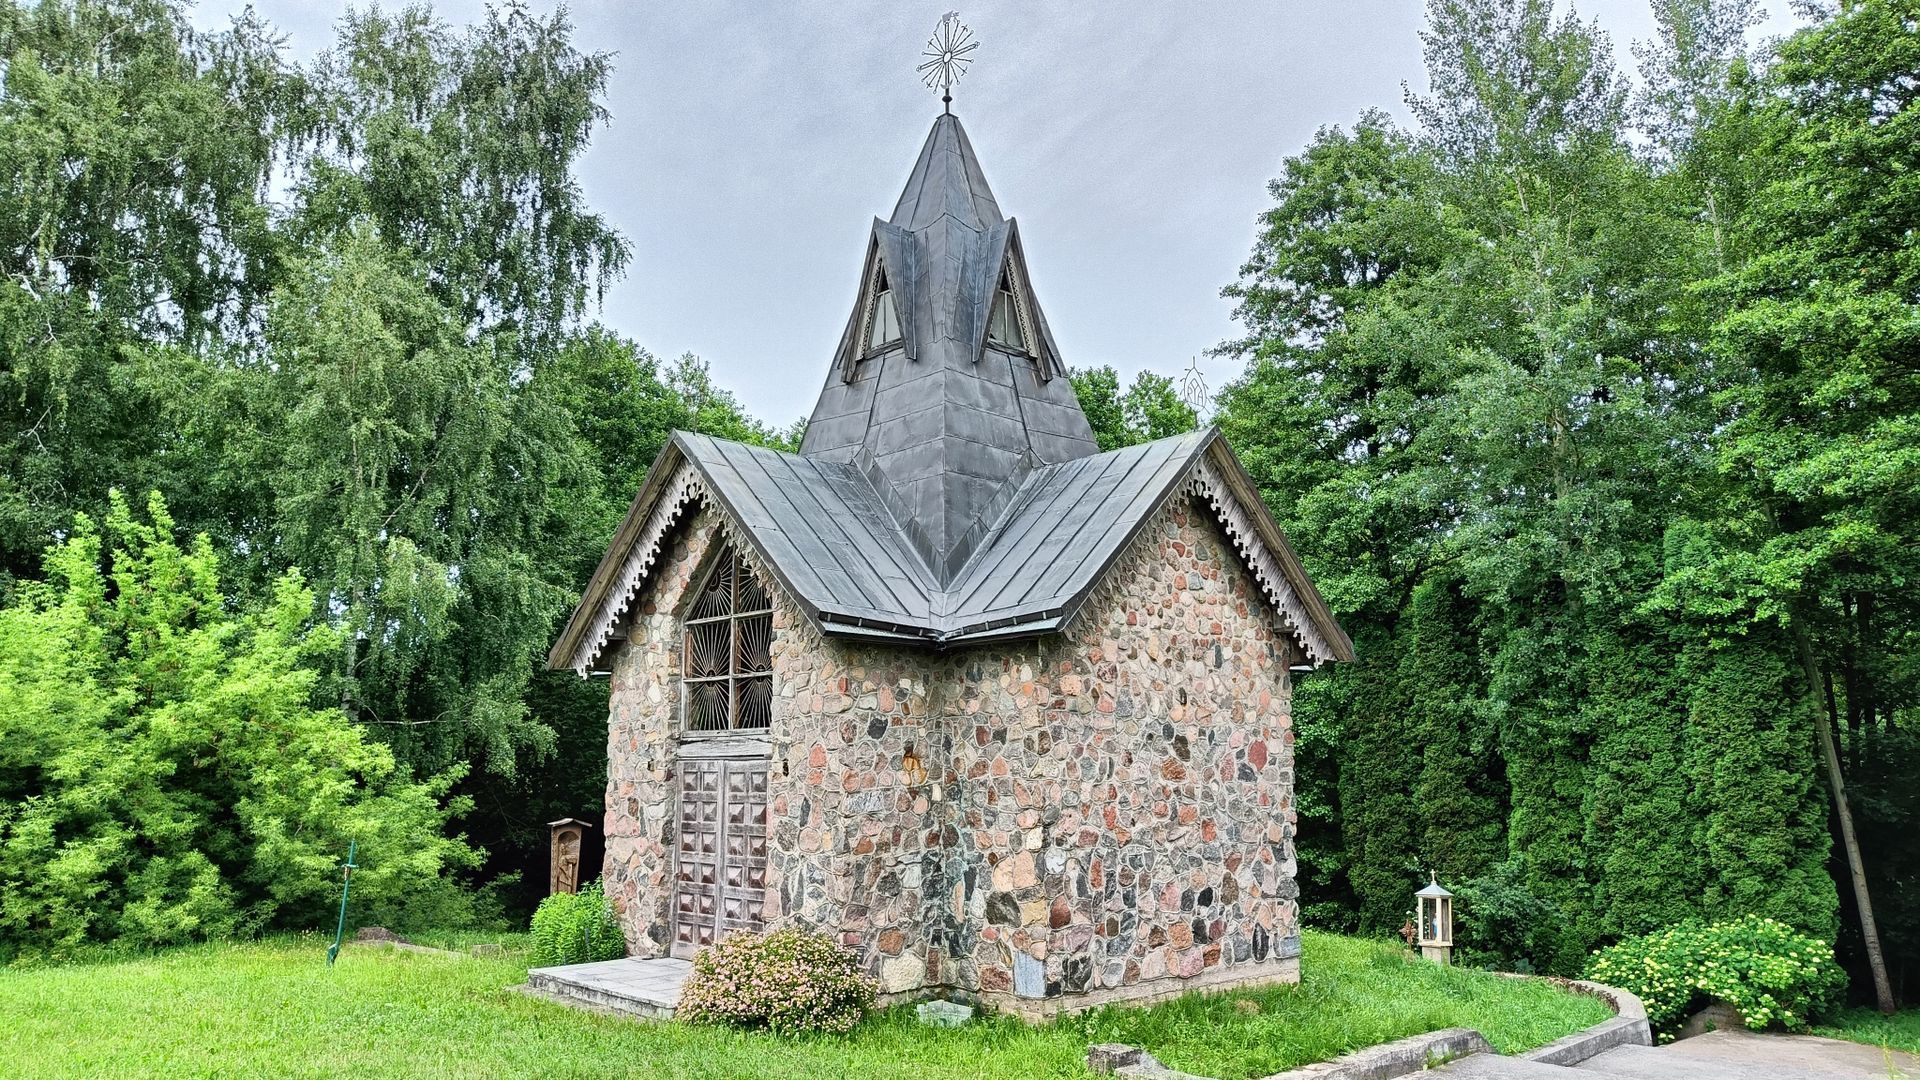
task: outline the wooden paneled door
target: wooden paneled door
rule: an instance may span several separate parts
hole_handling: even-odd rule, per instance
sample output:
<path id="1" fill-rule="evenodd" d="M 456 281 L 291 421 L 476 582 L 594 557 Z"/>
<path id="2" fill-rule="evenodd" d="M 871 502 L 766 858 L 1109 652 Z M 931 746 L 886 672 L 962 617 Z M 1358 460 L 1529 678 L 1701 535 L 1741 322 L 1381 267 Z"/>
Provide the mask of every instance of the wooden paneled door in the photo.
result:
<path id="1" fill-rule="evenodd" d="M 766 759 L 681 759 L 679 763 L 679 823 L 673 901 L 674 921 L 673 956 L 688 957 L 736 930 L 760 930 L 767 872 L 768 763 Z"/>

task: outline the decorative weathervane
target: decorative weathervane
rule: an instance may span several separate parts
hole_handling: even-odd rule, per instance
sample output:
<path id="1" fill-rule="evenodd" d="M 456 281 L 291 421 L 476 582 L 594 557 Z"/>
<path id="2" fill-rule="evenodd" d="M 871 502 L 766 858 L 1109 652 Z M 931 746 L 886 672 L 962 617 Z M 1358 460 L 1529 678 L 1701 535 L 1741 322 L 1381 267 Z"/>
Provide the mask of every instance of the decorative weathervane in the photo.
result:
<path id="1" fill-rule="evenodd" d="M 958 12 L 950 11 L 943 15 L 934 34 L 929 39 L 922 55 L 928 59 L 916 68 L 928 88 L 941 90 L 944 112 L 950 112 L 951 89 L 964 74 L 972 59 L 969 54 L 979 46 L 968 27 L 960 22 Z"/>

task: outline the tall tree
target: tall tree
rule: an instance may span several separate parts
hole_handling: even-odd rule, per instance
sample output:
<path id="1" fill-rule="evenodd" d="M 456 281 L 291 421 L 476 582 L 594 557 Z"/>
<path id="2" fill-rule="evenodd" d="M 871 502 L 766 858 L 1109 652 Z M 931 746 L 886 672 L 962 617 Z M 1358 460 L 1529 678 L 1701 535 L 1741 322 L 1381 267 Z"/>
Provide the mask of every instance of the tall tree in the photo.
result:
<path id="1" fill-rule="evenodd" d="M 1406 134 L 1371 116 L 1349 133 L 1325 132 L 1287 166 L 1235 296 L 1249 336 L 1226 346 L 1248 369 L 1225 393 L 1221 419 L 1356 640 L 1360 662 L 1306 682 L 1298 703 L 1303 739 L 1325 727 L 1339 773 L 1330 780 L 1303 766 L 1303 789 L 1326 792 L 1344 849 L 1315 852 L 1315 870 L 1340 862 L 1363 927 L 1395 926 L 1417 863 L 1489 878 L 1488 890 L 1532 892 L 1517 909 L 1546 911 L 1521 960 L 1554 970 L 1576 970 L 1595 940 L 1748 903 L 1769 880 L 1789 886 L 1777 908 L 1809 928 L 1830 933 L 1833 899 L 1809 786 L 1812 746 L 1792 724 L 1749 715 L 1786 657 L 1743 666 L 1702 648 L 1728 630 L 1647 603 L 1671 568 L 1670 518 L 1713 485 L 1711 381 L 1723 376 L 1704 350 L 1708 308 L 1690 284 L 1719 264 L 1696 184 L 1667 181 L 1678 155 L 1736 178 L 1745 173 L 1697 148 L 1721 145 L 1703 137 L 1657 153 L 1637 151 L 1627 91 L 1603 34 L 1544 0 L 1433 0 L 1425 38 L 1432 93 L 1411 100 L 1420 129 Z M 1703 116 L 1740 115 L 1722 24 L 1744 18 L 1739 4 L 1675 5 L 1662 16 L 1691 59 L 1671 64 L 1715 103 Z M 1699 838 L 1648 826 L 1692 815 L 1710 823 Z M 1446 812 L 1434 830 L 1397 829 L 1396 815 Z M 1688 770 L 1737 744 L 1743 768 Z M 1319 822 L 1303 827 L 1304 854 Z"/>
<path id="2" fill-rule="evenodd" d="M 37 574 L 39 552 L 82 508 L 100 511 L 113 484 L 144 491 L 177 475 L 165 458 L 175 444 L 156 421 L 180 385 L 192 382 L 191 366 L 173 346 L 205 346 L 219 333 L 242 331 L 276 280 L 281 249 L 264 196 L 279 156 L 282 119 L 296 97 L 296 81 L 282 63 L 267 28 L 249 15 L 221 34 L 195 33 L 176 5 L 154 1 L 47 0 L 29 5 L 6 0 L 0 7 L 0 369 L 0 580 Z"/>
<path id="3" fill-rule="evenodd" d="M 577 48 L 567 18 L 508 3 L 468 28 L 448 27 L 423 6 L 348 13 L 333 47 L 309 64 L 289 61 L 272 30 L 248 13 L 220 33 L 196 33 L 179 4 L 159 0 L 0 3 L 0 592 L 39 575 L 38 552 L 71 528 L 75 512 L 104 509 L 109 488 L 162 489 L 185 529 L 209 534 L 238 606 L 267 602 L 288 568 L 301 568 L 336 648 L 318 659 L 317 692 L 423 775 L 465 764 L 470 834 L 492 850 L 491 871 L 512 870 L 540 841 L 538 821 L 591 808 L 603 787 L 605 690 L 535 673 L 551 634 L 655 452 L 675 426 L 769 443 L 798 437 L 751 421 L 696 357 L 665 364 L 583 321 L 601 290 L 627 263 L 628 244 L 586 200 L 573 174 L 600 121 L 611 58 Z"/>
<path id="4" fill-rule="evenodd" d="M 546 491 L 584 482 L 588 475 L 566 417 L 516 387 L 514 353 L 497 335 L 469 342 L 465 323 L 433 298 L 413 265 L 364 225 L 299 263 L 270 309 L 265 353 L 241 371 L 246 410 L 231 446 L 231 473 L 258 486 L 231 492 L 230 505 L 272 509 L 233 523 L 236 542 L 264 565 L 305 567 L 321 596 L 321 609 L 343 629 L 342 653 L 330 670 L 341 706 L 360 722 L 387 727 L 386 739 L 420 769 L 436 769 L 469 756 L 491 770 L 511 773 L 522 751 L 550 752 L 552 732 L 526 720 L 520 694 L 549 629 L 566 604 L 571 585 L 541 560 L 552 511 Z"/>
<path id="5" fill-rule="evenodd" d="M 315 64 L 316 92 L 296 163 L 293 236 L 323 241 L 364 219 L 417 262 L 432 295 L 464 325 L 481 332 L 513 331 L 505 340 L 523 349 L 554 345 L 629 260 L 629 242 L 587 205 L 573 173 L 594 131 L 608 116 L 601 102 L 611 70 L 611 55 L 578 50 L 565 9 L 538 16 L 521 2 L 488 8 L 484 20 L 462 32 L 453 31 L 424 5 L 348 12 L 340 24 L 339 43 Z"/>
<path id="6" fill-rule="evenodd" d="M 1719 281 L 1714 292 L 1729 312 L 1716 328 L 1715 349 L 1729 368 L 1716 398 L 1724 424 L 1718 458 L 1727 502 L 1714 520 L 1721 551 L 1704 573 L 1728 608 L 1786 628 L 1803 676 L 1801 699 L 1824 760 L 1867 962 L 1880 1008 L 1891 1012 L 1894 1001 L 1869 897 L 1866 866 L 1848 805 L 1835 727 L 1840 701 L 1829 698 L 1822 669 L 1842 671 L 1848 719 L 1874 726 L 1879 690 L 1856 656 L 1877 644 L 1869 615 L 1886 597 L 1905 604 L 1920 563 L 1920 334 L 1920 263 L 1914 259 L 1914 237 L 1920 233 L 1920 196 L 1906 180 L 1920 164 L 1920 25 L 1911 1 L 1851 0 L 1823 8 L 1824 21 L 1785 42 L 1755 128 L 1754 172 L 1763 177 L 1741 222 L 1743 244 L 1754 255 Z"/>
<path id="7" fill-rule="evenodd" d="M 1170 377 L 1141 370 L 1122 394 L 1118 374 L 1110 365 L 1072 371 L 1071 378 L 1079 402 L 1092 427 L 1098 448 L 1105 451 L 1180 434 L 1199 426 L 1194 408 L 1179 396 Z"/>
<path id="8" fill-rule="evenodd" d="M 1410 868 L 1419 861 L 1406 786 L 1417 748 L 1406 731 L 1407 696 L 1397 677 L 1399 617 L 1422 578 L 1439 560 L 1455 485 L 1429 435 L 1435 400 L 1446 391 L 1444 330 L 1410 309 L 1421 273 L 1442 264 L 1462 234 L 1440 198 L 1433 157 L 1381 113 L 1368 113 L 1349 131 L 1325 128 L 1270 187 L 1277 204 L 1263 216 L 1254 251 L 1238 282 L 1226 290 L 1249 334 L 1221 349 L 1247 363 L 1244 375 L 1223 389 L 1217 421 L 1295 541 L 1317 582 L 1355 637 L 1358 661 L 1302 680 L 1294 702 L 1300 744 L 1297 798 L 1306 822 L 1299 838 L 1305 908 L 1327 923 L 1383 930 L 1399 925 Z"/>

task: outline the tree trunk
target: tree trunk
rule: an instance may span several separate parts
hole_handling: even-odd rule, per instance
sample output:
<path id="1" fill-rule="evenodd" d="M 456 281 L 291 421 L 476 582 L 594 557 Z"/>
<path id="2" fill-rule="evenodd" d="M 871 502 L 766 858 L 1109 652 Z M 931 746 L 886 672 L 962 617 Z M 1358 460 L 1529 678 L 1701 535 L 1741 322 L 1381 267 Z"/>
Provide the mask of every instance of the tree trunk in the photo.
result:
<path id="1" fill-rule="evenodd" d="M 1832 795 L 1859 915 L 1865 954 L 1874 984 L 1877 1006 L 1883 1014 L 1891 1015 L 1895 1010 L 1895 1003 L 1871 905 L 1864 865 L 1844 788 L 1844 781 L 1832 726 L 1826 709 L 1821 702 L 1822 688 L 1818 667 L 1803 622 L 1795 618 L 1792 630 L 1796 647 L 1807 682 L 1818 739 Z"/>

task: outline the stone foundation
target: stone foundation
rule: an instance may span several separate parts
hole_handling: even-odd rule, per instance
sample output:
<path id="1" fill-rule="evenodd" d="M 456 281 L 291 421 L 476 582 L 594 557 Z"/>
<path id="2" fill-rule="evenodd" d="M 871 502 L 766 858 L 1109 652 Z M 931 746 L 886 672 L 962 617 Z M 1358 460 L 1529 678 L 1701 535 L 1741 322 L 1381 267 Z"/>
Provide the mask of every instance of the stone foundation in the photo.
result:
<path id="1" fill-rule="evenodd" d="M 1298 938 L 1288 646 L 1274 616 L 1208 513 L 1179 496 L 1145 527 L 1063 633 L 946 653 L 827 640 L 783 598 L 776 601 L 770 787 L 768 922 L 825 929 L 858 954 L 888 995 L 955 992 L 1030 1017 L 1115 1001 L 1149 1001 L 1195 989 L 1298 980 Z M 636 956 L 667 951 L 679 607 L 721 530 L 709 509 L 685 522 L 644 588 L 613 664 L 605 876 Z"/>

